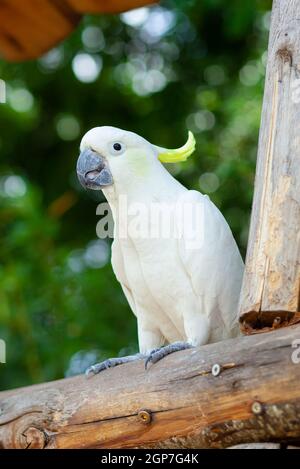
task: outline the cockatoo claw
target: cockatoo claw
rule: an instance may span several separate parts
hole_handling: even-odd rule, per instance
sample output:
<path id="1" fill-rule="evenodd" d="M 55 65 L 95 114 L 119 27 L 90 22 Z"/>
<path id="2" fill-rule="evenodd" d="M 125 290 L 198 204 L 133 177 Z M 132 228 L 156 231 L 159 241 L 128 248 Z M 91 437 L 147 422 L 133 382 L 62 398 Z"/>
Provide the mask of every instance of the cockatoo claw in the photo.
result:
<path id="1" fill-rule="evenodd" d="M 172 353 L 188 349 L 193 347 L 190 343 L 186 342 L 175 342 L 173 343 L 168 345 L 160 348 L 152 350 L 148 356 L 145 361 L 145 369 L 146 371 L 149 363 L 155 364 L 156 363 L 166 356 Z"/>
<path id="2" fill-rule="evenodd" d="M 145 355 L 143 355 L 139 353 L 136 353 L 138 354 L 122 357 L 110 358 L 94 365 L 90 366 L 85 372 L 86 377 L 90 377 L 100 373 L 100 372 L 105 370 L 109 368 L 112 368 L 116 366 L 145 358 Z"/>
<path id="3" fill-rule="evenodd" d="M 161 348 L 157 348 L 152 350 L 151 351 L 147 357 L 145 361 L 145 370 L 147 370 L 147 367 L 150 362 L 154 363 L 156 363 L 152 361 L 152 359 L 156 353 L 157 353 L 163 348 L 165 347 L 159 347 Z"/>

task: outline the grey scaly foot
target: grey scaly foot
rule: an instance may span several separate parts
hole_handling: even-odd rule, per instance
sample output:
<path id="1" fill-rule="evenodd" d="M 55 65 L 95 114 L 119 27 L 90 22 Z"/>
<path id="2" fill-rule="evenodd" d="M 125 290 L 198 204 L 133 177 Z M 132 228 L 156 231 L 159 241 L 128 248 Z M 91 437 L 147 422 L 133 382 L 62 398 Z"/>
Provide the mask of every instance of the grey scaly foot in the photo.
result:
<path id="1" fill-rule="evenodd" d="M 156 363 L 163 358 L 168 355 L 175 352 L 188 349 L 193 347 L 192 345 L 186 342 L 175 342 L 173 343 L 168 345 L 160 348 L 152 350 L 148 356 L 145 361 L 145 369 L 147 369 L 148 364 L 151 363 L 153 364 Z"/>
<path id="2" fill-rule="evenodd" d="M 89 377 L 97 374 L 109 368 L 110 368 L 123 364 L 138 360 L 144 359 L 145 355 L 138 353 L 137 354 L 124 357 L 121 357 L 111 358 L 104 361 L 91 366 L 85 371 L 86 376 Z"/>

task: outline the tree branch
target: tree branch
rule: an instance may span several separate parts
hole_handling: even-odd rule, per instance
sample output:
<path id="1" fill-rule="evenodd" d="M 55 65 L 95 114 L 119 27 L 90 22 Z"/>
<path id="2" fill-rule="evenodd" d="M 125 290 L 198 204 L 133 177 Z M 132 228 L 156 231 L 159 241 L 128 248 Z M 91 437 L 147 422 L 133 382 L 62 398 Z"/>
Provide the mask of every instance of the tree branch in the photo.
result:
<path id="1" fill-rule="evenodd" d="M 234 339 L 177 353 L 152 366 L 145 372 L 143 362 L 129 364 L 105 371 L 91 379 L 81 376 L 0 393 L 0 444 L 6 448 L 173 448 L 220 448 L 247 442 L 272 442 L 300 440 L 300 364 L 294 364 L 291 358 L 292 352 L 297 359 L 297 350 L 291 347 L 293 340 L 300 338 L 300 327 L 293 326 L 273 332 Z M 213 364 L 221 365 L 221 373 L 214 377 L 211 372 Z"/>

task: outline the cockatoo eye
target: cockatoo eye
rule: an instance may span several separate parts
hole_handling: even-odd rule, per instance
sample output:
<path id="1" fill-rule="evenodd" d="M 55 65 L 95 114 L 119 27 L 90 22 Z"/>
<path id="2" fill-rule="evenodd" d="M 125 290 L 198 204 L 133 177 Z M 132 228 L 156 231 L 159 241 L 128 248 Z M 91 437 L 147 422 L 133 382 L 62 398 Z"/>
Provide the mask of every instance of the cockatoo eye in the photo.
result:
<path id="1" fill-rule="evenodd" d="M 110 153 L 113 155 L 121 155 L 125 150 L 126 149 L 124 144 L 119 142 L 113 142 L 110 146 Z"/>

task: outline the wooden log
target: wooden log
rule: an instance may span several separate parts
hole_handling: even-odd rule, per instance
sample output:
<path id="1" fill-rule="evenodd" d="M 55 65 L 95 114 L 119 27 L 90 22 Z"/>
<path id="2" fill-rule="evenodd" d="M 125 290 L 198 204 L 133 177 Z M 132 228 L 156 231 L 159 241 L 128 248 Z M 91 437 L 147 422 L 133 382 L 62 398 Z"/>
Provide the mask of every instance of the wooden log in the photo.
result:
<path id="1" fill-rule="evenodd" d="M 81 376 L 0 393 L 0 445 L 5 448 L 206 448 L 218 448 L 253 442 L 291 442 L 300 440 L 300 364 L 296 364 L 300 355 L 300 351 L 292 347 L 293 341 L 300 338 L 300 326 L 292 326 L 267 334 L 238 338 L 170 355 L 145 371 L 142 362 L 132 363 L 108 370 L 90 379 Z M 217 377 L 212 374 L 213 364 L 220 364 L 221 370 Z M 293 352 L 295 365 L 291 358 Z"/>
<path id="2" fill-rule="evenodd" d="M 114 0 L 112 1 L 102 0 L 7 0 L 0 2 L 0 53 L 6 60 L 13 61 L 22 61 L 39 57 L 57 44 L 69 35 L 77 25 L 84 13 L 118 13 L 148 4 L 154 3 L 155 0 Z"/>
<path id="3" fill-rule="evenodd" d="M 240 301 L 240 319 L 243 332 L 250 333 L 269 330 L 275 327 L 280 327 L 300 321 L 299 305 L 300 293 L 300 198 L 299 184 L 300 178 L 300 33 L 299 21 L 300 0 L 274 0 L 273 7 L 269 43 L 267 70 L 259 142 L 254 197 L 245 272 Z"/>

